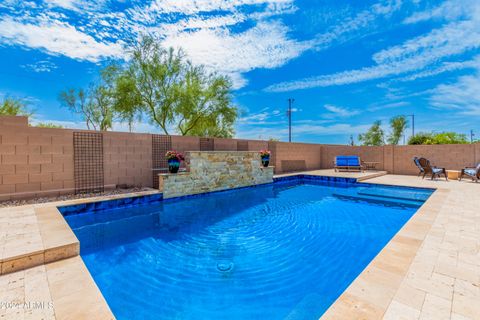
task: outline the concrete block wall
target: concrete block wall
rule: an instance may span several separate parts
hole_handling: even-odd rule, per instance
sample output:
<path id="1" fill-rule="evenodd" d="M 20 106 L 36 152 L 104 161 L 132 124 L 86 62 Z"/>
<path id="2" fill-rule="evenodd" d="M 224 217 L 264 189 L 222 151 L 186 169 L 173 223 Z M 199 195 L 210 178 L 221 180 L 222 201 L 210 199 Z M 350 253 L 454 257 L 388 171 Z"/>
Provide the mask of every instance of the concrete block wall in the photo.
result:
<path id="1" fill-rule="evenodd" d="M 268 149 L 268 143 L 267 141 L 253 140 L 248 140 L 248 150 L 251 151 L 255 151 L 259 152 L 259 151 L 264 149 Z"/>
<path id="2" fill-rule="evenodd" d="M 214 148 L 215 150 L 224 151 L 237 151 L 237 141 L 232 139 L 219 138 L 215 138 L 214 141 Z"/>
<path id="3" fill-rule="evenodd" d="M 106 188 L 114 188 L 118 185 L 135 186 L 152 186 L 152 139 L 150 134 L 136 134 L 113 132 L 103 132 L 104 163 L 104 179 Z"/>
<path id="4" fill-rule="evenodd" d="M 460 145 L 418 145 L 396 146 L 389 145 L 378 147 L 352 146 L 344 146 L 324 145 L 322 148 L 322 168 L 332 168 L 333 160 L 336 155 L 359 155 L 362 160 L 379 162 L 378 169 L 386 171 L 393 174 L 415 175 L 419 172 L 413 163 L 413 157 L 424 157 L 430 160 L 433 165 L 453 170 L 459 170 L 466 166 L 475 166 L 480 160 L 480 144 L 464 144 Z"/>
<path id="5" fill-rule="evenodd" d="M 322 145 L 317 144 L 297 143 L 275 142 L 275 164 L 271 164 L 275 166 L 275 173 L 288 172 L 283 167 L 287 163 L 284 161 L 305 161 L 305 169 L 308 170 L 320 169 L 322 160 Z"/>
<path id="6" fill-rule="evenodd" d="M 360 159 L 364 161 L 379 162 L 378 169 L 385 170 L 385 158 L 384 147 L 376 147 L 354 146 L 323 145 L 322 150 L 322 165 L 321 167 L 325 169 L 333 167 L 335 156 L 346 155 L 356 155 L 360 156 Z"/>
<path id="7" fill-rule="evenodd" d="M 50 196 L 74 192 L 73 133 L 81 130 L 59 129 L 28 127 L 28 117 L 0 116 L 0 200 L 27 198 L 42 196 Z M 375 147 L 328 145 L 297 143 L 273 142 L 254 140 L 240 140 L 243 149 L 247 146 L 249 151 L 257 151 L 270 148 L 273 153 L 271 163 L 277 174 L 303 167 L 308 170 L 333 168 L 333 158 L 338 155 L 359 155 L 362 160 L 379 162 L 378 168 L 396 174 L 417 174 L 417 170 L 412 161 L 413 156 L 425 157 L 431 160 L 434 165 L 459 170 L 465 166 L 473 166 L 480 161 L 480 144 L 462 145 L 392 146 Z M 103 132 L 104 158 L 104 179 L 106 188 L 112 188 L 119 185 L 138 186 L 152 186 L 152 134 Z M 200 149 L 200 137 L 171 136 L 171 148 L 181 152 L 196 151 Z M 214 138 L 214 148 L 218 151 L 237 151 L 239 140 Z"/>
<path id="8" fill-rule="evenodd" d="M 412 160 L 415 156 L 420 157 L 424 157 L 430 160 L 433 166 L 444 167 L 447 169 L 459 170 L 467 166 L 475 166 L 480 159 L 476 154 L 480 144 L 464 144 L 462 145 L 429 145 L 407 146 L 396 146 L 393 151 L 394 167 L 392 171 L 396 174 L 404 174 L 409 175 L 418 173 L 418 171 L 414 165 Z"/>
<path id="9" fill-rule="evenodd" d="M 0 153 L 1 157 L 0 174 L 0 200 L 18 199 L 36 196 L 49 196 L 72 192 L 74 188 L 73 159 L 73 130 L 28 127 L 28 119 L 24 117 L 0 117 Z"/>

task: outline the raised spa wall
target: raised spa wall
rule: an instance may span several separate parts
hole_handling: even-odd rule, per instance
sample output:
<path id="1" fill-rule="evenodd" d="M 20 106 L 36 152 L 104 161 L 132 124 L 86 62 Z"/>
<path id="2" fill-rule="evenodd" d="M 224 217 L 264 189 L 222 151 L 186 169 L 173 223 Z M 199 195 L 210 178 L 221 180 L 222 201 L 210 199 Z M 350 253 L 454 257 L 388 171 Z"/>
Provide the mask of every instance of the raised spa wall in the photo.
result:
<path id="1" fill-rule="evenodd" d="M 186 155 L 187 172 L 172 174 L 159 174 L 159 189 L 163 194 L 163 198 L 169 198 L 229 189 L 269 183 L 273 182 L 273 167 L 263 167 L 259 153 L 255 152 L 242 151 L 238 152 L 228 151 L 203 151 L 199 152 L 187 152 Z"/>

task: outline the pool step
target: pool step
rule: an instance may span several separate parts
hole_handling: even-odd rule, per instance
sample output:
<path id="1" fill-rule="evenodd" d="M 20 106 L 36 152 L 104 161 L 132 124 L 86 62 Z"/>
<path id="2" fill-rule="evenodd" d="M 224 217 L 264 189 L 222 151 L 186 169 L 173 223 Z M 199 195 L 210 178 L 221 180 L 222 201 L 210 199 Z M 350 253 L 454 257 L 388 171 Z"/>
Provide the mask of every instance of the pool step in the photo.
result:
<path id="1" fill-rule="evenodd" d="M 360 202 L 364 202 L 375 205 L 381 205 L 401 207 L 406 207 L 417 208 L 422 205 L 423 201 L 411 200 L 398 200 L 396 201 L 385 198 L 376 197 L 372 196 L 357 196 L 353 195 L 335 194 L 331 195 L 335 197 L 345 201 Z"/>
<path id="2" fill-rule="evenodd" d="M 376 188 L 362 188 L 357 191 L 359 195 L 376 197 L 392 199 L 414 201 L 418 201 L 425 202 L 431 194 L 427 193 L 416 192 L 408 190 L 396 190 Z"/>

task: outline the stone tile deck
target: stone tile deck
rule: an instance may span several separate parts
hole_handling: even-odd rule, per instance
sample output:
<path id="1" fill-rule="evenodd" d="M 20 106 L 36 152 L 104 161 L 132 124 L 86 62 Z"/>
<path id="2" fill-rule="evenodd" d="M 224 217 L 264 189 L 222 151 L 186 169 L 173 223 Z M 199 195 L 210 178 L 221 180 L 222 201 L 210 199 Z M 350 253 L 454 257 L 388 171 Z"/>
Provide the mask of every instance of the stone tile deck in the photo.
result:
<path id="1" fill-rule="evenodd" d="M 70 258 L 0 276 L 0 304 L 0 319 L 10 319 L 14 320 L 23 319 L 115 319 L 112 313 L 80 257 Z"/>
<path id="2" fill-rule="evenodd" d="M 378 173 L 335 173 L 331 170 L 318 170 L 307 173 L 319 175 L 335 175 L 362 179 L 369 178 L 368 183 L 438 188 L 430 198 L 328 310 L 321 319 L 480 319 L 480 185 L 467 181 L 434 181 L 408 176 L 383 175 L 375 178 Z M 23 303 L 19 305 L 0 306 L 0 319 L 112 319 L 113 315 L 79 256 L 68 258 L 69 253 L 49 256 L 48 248 L 59 249 L 61 254 L 65 243 L 76 243 L 61 223 L 63 217 L 51 210 L 53 206 L 86 202 L 85 198 L 71 201 L 2 209 L 0 211 L 0 254 L 2 265 L 12 257 L 29 257 L 40 265 L 28 268 L 30 264 L 20 264 L 0 276 L 0 303 Z M 95 201 L 131 196 L 127 194 L 89 199 Z M 32 308 L 31 303 L 45 303 L 44 308 Z"/>
<path id="3" fill-rule="evenodd" d="M 54 202 L 0 209 L 0 319 L 114 319 L 113 315 L 79 255 L 79 244 L 78 240 L 56 207 L 60 205 L 70 205 L 82 203 L 100 201 L 158 193 L 158 190 L 138 192 L 133 194 L 122 194 Z"/>
<path id="4" fill-rule="evenodd" d="M 441 179 L 434 181 L 408 176 L 387 175 L 368 180 L 369 183 L 423 187 L 432 187 L 438 189 L 329 309 L 321 319 L 463 319 L 480 319 L 480 184 L 467 181 L 446 181 Z"/>

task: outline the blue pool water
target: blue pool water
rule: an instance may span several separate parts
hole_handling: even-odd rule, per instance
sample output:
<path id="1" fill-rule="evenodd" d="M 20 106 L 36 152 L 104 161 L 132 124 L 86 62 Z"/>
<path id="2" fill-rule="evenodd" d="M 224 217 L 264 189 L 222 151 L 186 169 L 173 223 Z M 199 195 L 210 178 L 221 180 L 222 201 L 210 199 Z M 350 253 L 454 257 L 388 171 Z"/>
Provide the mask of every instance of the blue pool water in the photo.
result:
<path id="1" fill-rule="evenodd" d="M 368 185 L 349 183 L 329 183 L 300 179 L 262 186 L 178 200 L 161 201 L 128 207 L 90 211 L 84 209 L 66 213 L 66 219 L 80 240 L 82 257 L 116 317 L 124 319 L 318 319 L 405 223 L 431 194 L 433 190 Z"/>

